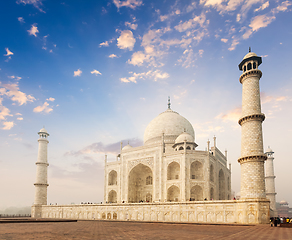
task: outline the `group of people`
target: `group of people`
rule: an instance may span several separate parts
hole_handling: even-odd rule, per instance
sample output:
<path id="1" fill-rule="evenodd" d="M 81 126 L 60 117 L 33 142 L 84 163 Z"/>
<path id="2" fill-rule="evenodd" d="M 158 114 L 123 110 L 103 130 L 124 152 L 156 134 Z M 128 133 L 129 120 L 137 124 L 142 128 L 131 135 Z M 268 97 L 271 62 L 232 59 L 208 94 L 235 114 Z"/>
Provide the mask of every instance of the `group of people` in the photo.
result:
<path id="1" fill-rule="evenodd" d="M 270 221 L 271 227 L 278 227 L 276 226 L 284 223 L 288 223 L 292 224 L 292 218 L 287 218 L 283 217 L 285 218 L 281 217 L 280 218 L 278 217 L 274 217 L 270 218 Z"/>

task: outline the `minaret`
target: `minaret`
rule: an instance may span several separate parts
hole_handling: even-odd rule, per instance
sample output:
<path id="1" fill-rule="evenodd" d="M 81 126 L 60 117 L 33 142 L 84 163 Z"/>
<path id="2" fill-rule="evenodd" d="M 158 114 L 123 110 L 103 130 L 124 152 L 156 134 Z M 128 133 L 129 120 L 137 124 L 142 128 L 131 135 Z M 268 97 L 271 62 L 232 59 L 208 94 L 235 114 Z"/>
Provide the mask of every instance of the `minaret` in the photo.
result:
<path id="1" fill-rule="evenodd" d="M 266 196 L 270 201 L 270 209 L 273 211 L 270 213 L 271 217 L 277 217 L 276 204 L 276 199 L 275 184 L 274 167 L 273 163 L 274 157 L 273 155 L 274 153 L 269 146 L 266 153 L 267 157 L 266 166 L 265 165 L 266 175 L 265 179 L 266 187 Z"/>
<path id="2" fill-rule="evenodd" d="M 47 182 L 47 168 L 49 165 L 47 159 L 47 146 L 49 142 L 47 138 L 49 135 L 45 128 L 42 128 L 38 133 L 39 137 L 38 142 L 39 142 L 38 157 L 36 164 L 37 168 L 36 171 L 36 175 L 35 192 L 35 198 L 34 205 L 47 205 L 47 187 L 49 186 Z"/>
<path id="3" fill-rule="evenodd" d="M 265 183 L 264 162 L 267 158 L 263 151 L 262 123 L 265 119 L 265 115 L 261 111 L 260 90 L 259 85 L 259 81 L 263 73 L 257 68 L 262 62 L 262 58 L 257 56 L 255 53 L 249 51 L 245 56 L 239 66 L 239 70 L 243 71 L 239 79 L 239 80 L 242 85 L 242 115 L 238 122 L 241 126 L 241 156 L 238 160 L 241 166 L 241 199 L 265 199 L 266 195 L 265 190 Z"/>

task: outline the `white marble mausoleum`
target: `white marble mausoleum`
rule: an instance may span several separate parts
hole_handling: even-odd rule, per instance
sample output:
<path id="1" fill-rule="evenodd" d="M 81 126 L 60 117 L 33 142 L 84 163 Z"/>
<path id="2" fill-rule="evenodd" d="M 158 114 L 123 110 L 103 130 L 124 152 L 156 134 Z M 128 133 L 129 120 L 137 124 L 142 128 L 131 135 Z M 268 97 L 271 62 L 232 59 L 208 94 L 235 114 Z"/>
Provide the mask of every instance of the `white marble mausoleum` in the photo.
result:
<path id="1" fill-rule="evenodd" d="M 210 200 L 227 200 L 231 198 L 231 172 L 227 165 L 227 159 L 216 146 L 216 139 L 214 136 L 214 146 L 210 148 L 210 141 L 205 151 L 196 149 L 198 145 L 195 142 L 195 133 L 191 123 L 185 118 L 175 111 L 171 110 L 169 102 L 168 109 L 160 114 L 150 122 L 145 131 L 144 136 L 144 145 L 139 147 L 131 147 L 129 144 L 121 148 L 117 161 L 105 163 L 105 181 L 104 202 L 111 203 L 165 202 L 178 202 Z"/>

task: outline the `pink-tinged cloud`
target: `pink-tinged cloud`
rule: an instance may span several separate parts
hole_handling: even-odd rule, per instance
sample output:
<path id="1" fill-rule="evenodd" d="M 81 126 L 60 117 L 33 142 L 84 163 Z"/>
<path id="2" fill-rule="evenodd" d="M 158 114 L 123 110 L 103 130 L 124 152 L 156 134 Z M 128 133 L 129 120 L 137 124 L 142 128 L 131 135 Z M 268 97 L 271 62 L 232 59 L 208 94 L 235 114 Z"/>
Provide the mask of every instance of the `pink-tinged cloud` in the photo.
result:
<path id="1" fill-rule="evenodd" d="M 8 122 L 3 122 L 3 126 L 5 126 L 1 129 L 5 130 L 9 130 L 14 126 L 14 122 L 12 121 L 6 121 Z"/>
<path id="2" fill-rule="evenodd" d="M 38 36 L 35 34 L 39 33 L 38 28 L 37 29 L 36 24 L 34 24 L 32 25 L 30 30 L 28 30 L 26 31 L 30 34 L 28 35 L 34 35 L 36 37 Z"/>
<path id="3" fill-rule="evenodd" d="M 240 119 L 241 115 L 241 111 L 242 111 L 241 107 L 237 107 L 239 108 L 236 108 L 227 113 L 222 113 L 217 116 L 216 115 L 216 119 L 222 119 L 224 121 L 229 121 L 236 122 Z"/>
<path id="4" fill-rule="evenodd" d="M 82 72 L 79 68 L 77 71 L 74 71 L 74 77 L 79 76 L 81 76 Z"/>
<path id="5" fill-rule="evenodd" d="M 120 7 L 128 7 L 134 9 L 138 6 L 142 5 L 142 0 L 113 0 L 113 2 L 119 10 Z"/>
<path id="6" fill-rule="evenodd" d="M 33 110 L 33 112 L 40 113 L 40 112 L 49 113 L 54 110 L 52 109 L 54 108 L 49 107 L 49 103 L 45 102 L 43 103 L 45 104 L 35 107 Z"/>

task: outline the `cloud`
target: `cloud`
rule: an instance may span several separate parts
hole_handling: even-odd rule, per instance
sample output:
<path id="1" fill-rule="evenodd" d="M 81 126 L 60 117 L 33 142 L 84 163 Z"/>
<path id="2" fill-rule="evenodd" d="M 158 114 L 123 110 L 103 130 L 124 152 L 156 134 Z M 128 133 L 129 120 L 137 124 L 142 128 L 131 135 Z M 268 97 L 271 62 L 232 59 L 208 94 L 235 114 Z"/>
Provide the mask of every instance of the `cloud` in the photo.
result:
<path id="1" fill-rule="evenodd" d="M 201 15 L 197 16 L 194 17 L 194 18 L 187 20 L 189 21 L 182 22 L 182 21 L 177 25 L 174 27 L 177 31 L 182 32 L 183 32 L 189 29 L 194 28 L 199 24 L 202 27 L 206 20 L 206 17 L 204 13 L 202 11 Z"/>
<path id="2" fill-rule="evenodd" d="M 16 79 L 17 81 L 22 79 L 22 78 L 17 76 L 11 75 L 13 76 L 8 76 L 8 78 L 12 79 Z"/>
<path id="3" fill-rule="evenodd" d="M 102 75 L 99 71 L 94 69 L 95 70 L 91 71 L 91 74 L 95 74 L 97 76 L 98 75 Z"/>
<path id="4" fill-rule="evenodd" d="M 276 13 L 280 12 L 281 11 L 285 11 L 289 8 L 288 7 L 292 5 L 292 2 L 287 0 L 287 1 L 282 2 L 276 9 L 273 9 L 273 12 Z"/>
<path id="5" fill-rule="evenodd" d="M 22 23 L 26 23 L 25 22 L 23 17 L 18 17 L 18 21 Z"/>
<path id="6" fill-rule="evenodd" d="M 12 83 L 2 84 L 0 81 L 0 86 L 2 86 L 5 88 L 0 88 L 0 97 L 1 95 L 5 96 L 4 95 L 10 98 L 11 98 L 12 101 L 18 102 L 19 105 L 22 105 L 27 103 L 28 102 L 32 102 L 36 99 L 33 96 L 25 94 L 24 92 L 19 91 L 18 81 L 17 83 Z"/>
<path id="7" fill-rule="evenodd" d="M 128 63 L 133 65 L 136 66 L 141 66 L 145 60 L 149 59 L 149 55 L 145 55 L 142 51 L 140 51 L 133 53 L 133 54 L 130 61 L 129 59 L 128 62 Z"/>
<path id="8" fill-rule="evenodd" d="M 8 48 L 5 48 L 6 52 L 7 53 L 3 55 L 6 56 L 14 55 L 13 51 L 12 53 Z"/>
<path id="9" fill-rule="evenodd" d="M 263 10 L 269 7 L 269 1 L 268 1 L 263 4 L 263 5 L 253 11 L 255 12 Z"/>
<path id="10" fill-rule="evenodd" d="M 142 5 L 142 0 L 113 0 L 113 2 L 118 9 L 121 7 L 130 7 L 130 8 L 134 9 L 138 6 Z"/>
<path id="11" fill-rule="evenodd" d="M 131 23 L 129 22 L 125 22 L 125 26 L 127 26 L 134 30 L 136 30 L 138 26 L 138 24 Z"/>
<path id="12" fill-rule="evenodd" d="M 252 31 L 256 31 L 260 29 L 261 28 L 268 26 L 272 21 L 276 19 L 276 17 L 274 16 L 269 16 L 265 14 L 264 15 L 260 15 L 253 18 L 249 26 L 251 27 Z"/>
<path id="13" fill-rule="evenodd" d="M 182 67 L 187 68 L 194 66 L 194 62 L 199 58 L 197 57 L 202 57 L 204 51 L 205 50 L 201 49 L 196 53 L 193 52 L 193 49 L 186 49 L 183 53 L 183 55 L 177 60 L 178 64 L 178 65 L 182 65 Z"/>
<path id="14" fill-rule="evenodd" d="M 228 39 L 222 38 L 221 37 L 221 41 L 225 43 L 229 42 L 228 41 Z"/>
<path id="15" fill-rule="evenodd" d="M 136 41 L 133 35 L 132 31 L 128 30 L 123 30 L 125 31 L 122 31 L 120 36 L 117 40 L 117 46 L 121 49 L 127 49 L 127 48 L 132 51 L 135 43 Z"/>
<path id="16" fill-rule="evenodd" d="M 43 5 L 42 2 L 44 0 L 17 0 L 16 3 L 18 4 L 22 4 L 26 5 L 27 4 L 31 4 L 41 12 L 45 13 L 45 11 L 40 7 Z"/>
<path id="17" fill-rule="evenodd" d="M 5 130 L 9 130 L 14 126 L 14 122 L 12 121 L 6 121 L 8 122 L 3 122 L 4 127 L 1 129 Z"/>
<path id="18" fill-rule="evenodd" d="M 0 120 L 5 120 L 7 116 L 12 116 L 14 115 L 10 114 L 10 110 L 6 107 L 2 105 L 0 105 Z"/>
<path id="19" fill-rule="evenodd" d="M 40 113 L 40 112 L 49 113 L 54 110 L 52 109 L 54 108 L 49 107 L 49 103 L 48 102 L 44 102 L 44 104 L 40 106 L 35 107 L 33 110 L 33 112 Z"/>
<path id="20" fill-rule="evenodd" d="M 33 36 L 37 37 L 36 33 L 39 33 L 38 28 L 37 30 L 36 24 L 34 24 L 32 25 L 30 30 L 27 30 L 28 33 L 29 31 L 29 35 L 35 35 Z"/>
<path id="21" fill-rule="evenodd" d="M 55 100 L 56 99 L 51 97 L 45 100 L 50 101 L 52 102 L 55 101 Z"/>
<path id="22" fill-rule="evenodd" d="M 17 120 L 21 120 L 20 121 L 24 119 L 22 117 L 18 117 Z"/>
<path id="23" fill-rule="evenodd" d="M 241 107 L 238 107 L 225 114 L 222 113 L 217 116 L 216 115 L 216 119 L 221 119 L 225 122 L 227 121 L 238 122 L 239 118 L 240 120 L 241 115 L 241 111 L 242 111 Z"/>
<path id="24" fill-rule="evenodd" d="M 79 68 L 77 71 L 74 71 L 74 77 L 79 76 L 81 76 L 82 72 Z"/>
<path id="25" fill-rule="evenodd" d="M 228 49 L 229 51 L 233 51 L 235 48 L 239 43 L 239 39 L 237 37 L 233 36 L 232 38 L 232 42 L 230 47 Z"/>
<path id="26" fill-rule="evenodd" d="M 113 54 L 111 54 L 107 57 L 112 58 L 117 58 L 117 55 Z"/>
<path id="27" fill-rule="evenodd" d="M 119 153 L 120 151 L 121 142 L 125 143 L 124 144 L 129 142 L 130 145 L 134 147 L 141 146 L 143 145 L 143 141 L 137 138 L 133 138 L 131 139 L 125 139 L 121 141 L 113 143 L 107 144 L 100 142 L 93 143 L 87 146 L 82 149 L 77 151 L 73 151 L 67 152 L 63 155 L 66 156 L 78 156 L 86 154 L 94 154 L 99 153 L 106 154 L 110 153 L 115 155 Z"/>
<path id="28" fill-rule="evenodd" d="M 101 48 L 102 45 L 103 46 L 108 47 L 109 46 L 109 42 L 108 41 L 104 41 L 106 42 L 103 42 L 99 44 Z"/>
<path id="29" fill-rule="evenodd" d="M 159 70 L 152 71 L 150 70 L 147 72 L 138 73 L 128 72 L 133 75 L 132 76 L 127 78 L 120 78 L 120 81 L 126 83 L 132 82 L 137 83 L 137 80 L 140 79 L 147 79 L 145 78 L 151 79 L 151 78 L 155 80 L 153 81 L 156 81 L 160 79 L 165 79 L 169 77 L 169 74 L 165 72 L 164 73 Z"/>

